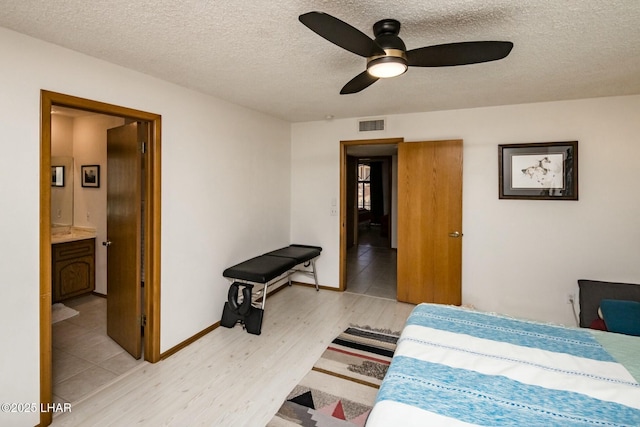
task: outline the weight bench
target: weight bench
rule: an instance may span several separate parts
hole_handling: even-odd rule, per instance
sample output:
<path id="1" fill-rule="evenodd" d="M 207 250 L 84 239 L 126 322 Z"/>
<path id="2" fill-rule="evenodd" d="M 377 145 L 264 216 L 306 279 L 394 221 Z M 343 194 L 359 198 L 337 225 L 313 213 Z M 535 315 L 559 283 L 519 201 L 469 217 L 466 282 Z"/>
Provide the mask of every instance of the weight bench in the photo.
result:
<path id="1" fill-rule="evenodd" d="M 223 276 L 232 282 L 228 294 L 228 300 L 224 306 L 223 314 L 220 324 L 225 327 L 231 328 L 240 322 L 249 333 L 260 335 L 261 331 L 261 326 L 266 300 L 268 286 L 286 278 L 291 286 L 291 274 L 300 273 L 313 277 L 317 292 L 319 288 L 315 265 L 315 260 L 322 251 L 322 247 L 293 244 L 289 246 L 263 254 L 223 270 Z M 252 290 L 255 284 L 263 284 L 262 300 L 258 307 L 252 302 Z M 239 303 L 238 297 L 242 286 L 242 299 Z M 301 264 L 305 269 L 298 268 Z"/>

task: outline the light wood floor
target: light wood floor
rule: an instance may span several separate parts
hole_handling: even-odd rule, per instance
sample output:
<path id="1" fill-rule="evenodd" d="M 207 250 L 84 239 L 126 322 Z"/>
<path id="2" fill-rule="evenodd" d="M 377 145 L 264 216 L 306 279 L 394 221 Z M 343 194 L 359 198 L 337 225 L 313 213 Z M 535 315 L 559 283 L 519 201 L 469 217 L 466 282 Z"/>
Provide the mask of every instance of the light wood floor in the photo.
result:
<path id="1" fill-rule="evenodd" d="M 174 355 L 156 364 L 144 363 L 127 376 L 107 386 L 95 394 L 72 406 L 72 412 L 54 416 L 53 426 L 184 426 L 264 426 L 273 416 L 289 392 L 313 365 L 333 338 L 351 324 L 400 330 L 414 306 L 371 296 L 322 290 L 318 293 L 312 288 L 295 286 L 283 290 L 267 300 L 261 336 L 248 334 L 238 326 L 232 329 L 220 327 Z"/>

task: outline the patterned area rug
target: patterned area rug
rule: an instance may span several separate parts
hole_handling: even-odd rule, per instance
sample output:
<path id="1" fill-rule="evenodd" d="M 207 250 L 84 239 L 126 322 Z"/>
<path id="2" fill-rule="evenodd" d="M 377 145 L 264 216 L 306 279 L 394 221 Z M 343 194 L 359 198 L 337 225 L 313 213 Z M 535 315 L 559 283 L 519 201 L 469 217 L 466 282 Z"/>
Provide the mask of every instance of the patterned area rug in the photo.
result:
<path id="1" fill-rule="evenodd" d="M 331 427 L 364 426 L 375 399 L 380 384 L 388 368 L 399 337 L 399 332 L 376 330 L 366 327 L 351 326 L 334 339 L 311 370 L 291 392 L 275 416 L 269 423 L 268 427 L 282 427 L 286 426 Z"/>

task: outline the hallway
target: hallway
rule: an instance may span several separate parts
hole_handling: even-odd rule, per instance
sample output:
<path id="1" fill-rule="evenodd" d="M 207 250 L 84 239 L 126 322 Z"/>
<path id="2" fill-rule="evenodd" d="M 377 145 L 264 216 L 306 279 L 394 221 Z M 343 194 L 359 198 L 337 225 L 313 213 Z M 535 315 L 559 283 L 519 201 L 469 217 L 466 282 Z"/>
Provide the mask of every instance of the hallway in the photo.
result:
<path id="1" fill-rule="evenodd" d="M 390 248 L 388 238 L 380 236 L 380 230 L 378 226 L 373 225 L 369 226 L 361 226 L 358 231 L 359 235 L 359 244 L 348 249 L 347 254 L 347 292 L 351 292 L 361 294 L 395 300 L 397 295 L 397 251 Z"/>

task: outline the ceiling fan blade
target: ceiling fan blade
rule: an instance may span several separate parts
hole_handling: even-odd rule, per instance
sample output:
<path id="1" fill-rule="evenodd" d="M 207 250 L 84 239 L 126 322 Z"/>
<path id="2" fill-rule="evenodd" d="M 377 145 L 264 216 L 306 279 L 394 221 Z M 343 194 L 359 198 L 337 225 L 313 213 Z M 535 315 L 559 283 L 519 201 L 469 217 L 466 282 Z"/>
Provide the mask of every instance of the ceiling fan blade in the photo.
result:
<path id="1" fill-rule="evenodd" d="M 322 12 L 309 12 L 299 16 L 300 22 L 327 40 L 351 52 L 361 56 L 366 57 L 385 54 L 384 50 L 373 40 L 368 36 L 350 25 L 332 16 Z"/>
<path id="2" fill-rule="evenodd" d="M 473 42 L 465 42 L 436 45 L 406 51 L 408 66 L 429 67 L 453 66 L 487 62 L 502 59 L 508 55 L 513 47 L 513 43 L 501 41 L 477 41 Z"/>
<path id="3" fill-rule="evenodd" d="M 355 77 L 351 80 L 341 89 L 340 94 L 351 94 L 359 92 L 363 90 L 371 85 L 376 82 L 380 78 L 372 76 L 366 70 Z"/>

